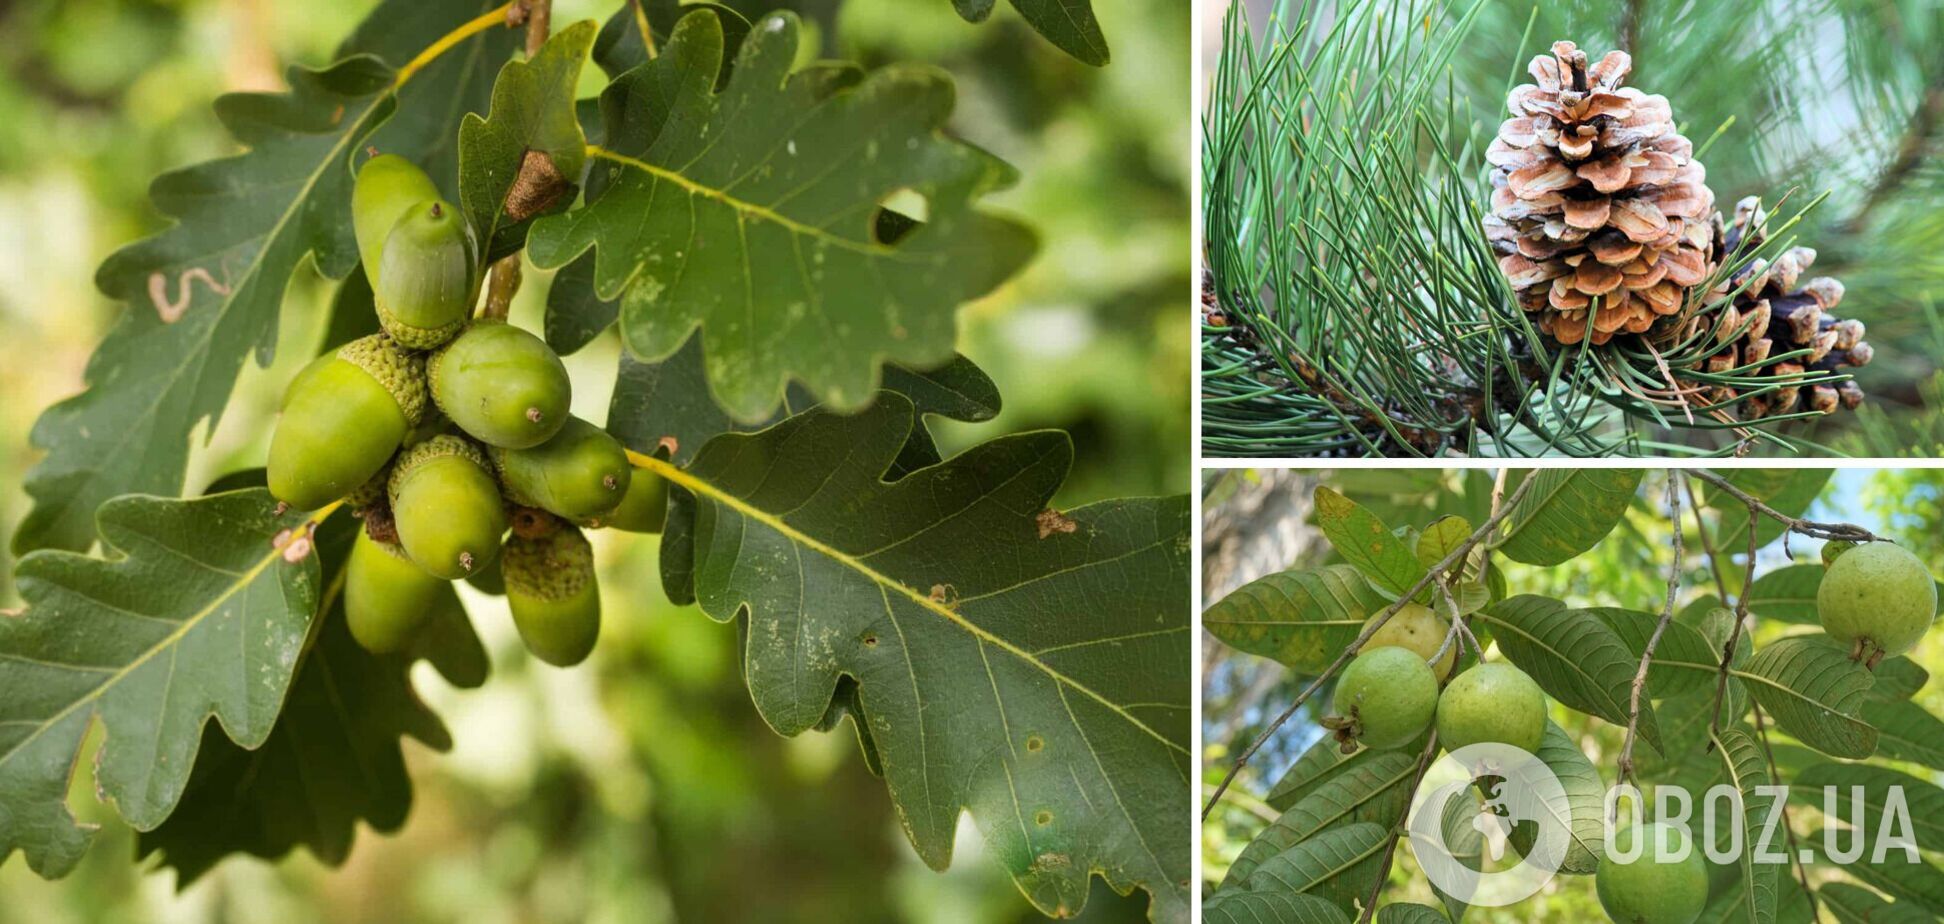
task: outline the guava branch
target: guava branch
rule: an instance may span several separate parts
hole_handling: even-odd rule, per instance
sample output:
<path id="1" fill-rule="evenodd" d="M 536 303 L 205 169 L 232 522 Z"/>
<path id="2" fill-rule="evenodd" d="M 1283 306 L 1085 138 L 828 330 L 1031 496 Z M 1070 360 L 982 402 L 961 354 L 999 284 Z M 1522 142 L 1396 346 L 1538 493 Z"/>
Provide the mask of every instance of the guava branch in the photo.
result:
<path id="1" fill-rule="evenodd" d="M 1374 883 L 1365 901 L 1357 924 L 1368 924 L 1374 917 L 1378 900 L 1388 879 L 1400 837 L 1405 836 L 1402 831 L 1408 822 L 1411 801 L 1407 799 L 1404 809 L 1391 829 L 1392 836 L 1387 845 Z M 1410 785 L 1405 791 L 1410 794 L 1416 792 L 1438 748 L 1438 734 L 1433 728 L 1418 759 Z"/>
<path id="2" fill-rule="evenodd" d="M 1683 479 L 1680 470 L 1669 469 L 1667 473 L 1667 503 L 1671 528 L 1673 556 L 1669 571 L 1664 607 L 1656 626 L 1645 646 L 1635 675 L 1631 683 L 1629 718 L 1622 747 L 1616 763 L 1623 779 L 1632 780 L 1634 776 L 1633 751 L 1637 736 L 1641 705 L 1654 653 L 1675 614 L 1675 606 L 1683 570 L 1683 547 L 1680 496 Z"/>
<path id="3" fill-rule="evenodd" d="M 1691 474 L 1733 497 L 1750 509 L 1751 515 L 1759 513 L 1783 524 L 1788 532 L 1795 532 L 1817 539 L 1859 542 L 1886 541 L 1870 531 L 1854 524 L 1822 523 L 1788 515 L 1778 511 L 1737 487 L 1721 476 L 1703 469 L 1694 469 Z"/>
<path id="4" fill-rule="evenodd" d="M 1718 676 L 1710 728 L 1715 733 L 1719 734 L 1721 714 L 1734 655 L 1749 617 L 1748 602 L 1752 585 L 1755 579 L 1756 555 L 1758 547 L 1756 534 L 1760 519 L 1759 513 L 1752 505 L 1749 510 L 1748 539 L 1744 580 L 1736 601 L 1734 624 L 1723 649 Z"/>
<path id="5" fill-rule="evenodd" d="M 1811 907 L 1811 920 L 1821 921 L 1815 890 L 1810 886 L 1788 815 L 1788 801 L 1785 796 L 1781 804 L 1781 826 L 1784 832 L 1789 856 Z M 1776 761 L 1768 739 L 1763 713 L 1758 703 L 1753 708 L 1754 725 L 1765 756 L 1770 781 L 1775 784 L 1780 778 Z"/>
<path id="6" fill-rule="evenodd" d="M 1308 685 L 1280 715 L 1243 750 L 1208 800 L 1201 814 L 1202 821 L 1206 821 L 1228 788 L 1257 751 L 1326 683 L 1339 672 L 1367 641 L 1398 611 L 1435 580 L 1462 562 L 1477 545 L 1491 535 L 1507 515 L 1533 487 L 1538 479 L 1529 477 L 1514 490 L 1509 500 L 1449 553 L 1399 596 L 1396 602 L 1382 610 L 1318 677 Z"/>

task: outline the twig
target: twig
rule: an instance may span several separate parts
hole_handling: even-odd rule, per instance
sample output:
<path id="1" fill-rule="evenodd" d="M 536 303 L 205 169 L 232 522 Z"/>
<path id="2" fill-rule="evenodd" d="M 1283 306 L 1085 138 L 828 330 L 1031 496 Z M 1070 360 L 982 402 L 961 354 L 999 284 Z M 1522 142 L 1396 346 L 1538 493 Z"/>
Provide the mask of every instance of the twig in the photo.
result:
<path id="1" fill-rule="evenodd" d="M 1374 918 L 1377 902 L 1387 881 L 1399 839 L 1399 831 L 1408 821 L 1410 810 L 1408 803 L 1391 830 L 1392 836 L 1388 844 L 1375 881 L 1365 903 L 1357 924 L 1366 924 Z M 1425 747 L 1419 756 L 1412 781 L 1406 792 L 1415 792 L 1438 749 L 1438 736 L 1434 728 L 1430 734 Z"/>
<path id="2" fill-rule="evenodd" d="M 480 318 L 504 320 L 509 316 L 511 303 L 521 284 L 522 274 L 519 254 L 515 253 L 495 262 L 490 273 L 486 300 L 479 313 Z"/>
<path id="3" fill-rule="evenodd" d="M 1691 512 L 1697 529 L 1697 538 L 1703 550 L 1716 586 L 1718 599 L 1724 607 L 1729 599 L 1725 576 L 1721 569 L 1716 552 L 1707 531 L 1707 524 L 1702 515 L 1702 509 L 1691 480 L 1685 484 Z"/>
<path id="4" fill-rule="evenodd" d="M 525 48 L 528 58 L 534 57 L 550 35 L 551 0 L 517 0 L 506 9 L 505 19 L 509 27 L 526 26 Z"/>
<path id="5" fill-rule="evenodd" d="M 1528 477 L 1515 491 L 1508 502 L 1447 555 L 1366 626 L 1356 639 L 1340 653 L 1334 662 L 1299 694 L 1296 698 L 1238 757 L 1205 805 L 1201 818 L 1205 822 L 1227 789 L 1257 751 L 1324 684 L 1337 674 L 1366 642 L 1398 611 L 1438 576 L 1448 571 L 1491 533 L 1539 479 Z"/>
<path id="6" fill-rule="evenodd" d="M 1713 732 L 1719 733 L 1721 713 L 1732 662 L 1745 624 L 1748 620 L 1748 600 L 1754 579 L 1757 548 L 1756 530 L 1760 514 L 1752 505 L 1749 510 L 1748 542 L 1744 582 L 1736 601 L 1734 625 L 1724 646 L 1719 671 L 1712 718 L 1710 727 Z"/>
<path id="7" fill-rule="evenodd" d="M 1788 531 L 1800 533 L 1813 538 L 1859 542 L 1887 541 L 1866 529 L 1852 524 L 1836 524 L 1816 522 L 1783 514 L 1738 488 L 1724 478 L 1704 469 L 1693 469 L 1692 475 L 1729 494 L 1749 508 L 1751 512 L 1751 539 L 1754 531 L 1756 513 L 1767 516 L 1783 524 Z"/>
<path id="8" fill-rule="evenodd" d="M 1781 805 L 1781 825 L 1784 831 L 1789 855 L 1811 906 L 1811 921 L 1821 921 L 1815 890 L 1810 885 L 1805 868 L 1802 863 L 1788 815 L 1788 802 L 1785 795 Z M 1753 707 L 1754 723 L 1766 760 L 1771 783 L 1779 779 L 1779 771 L 1766 732 L 1766 725 L 1760 705 L 1756 703 Z"/>
<path id="9" fill-rule="evenodd" d="M 1684 482 L 1680 471 L 1670 469 L 1668 473 L 1667 500 L 1671 527 L 1673 557 L 1669 572 L 1664 607 L 1656 627 L 1647 642 L 1631 685 L 1629 718 L 1617 765 L 1622 778 L 1632 781 L 1634 777 L 1633 749 L 1636 741 L 1642 699 L 1654 653 L 1675 614 L 1675 606 L 1683 570 L 1683 550 L 1680 502 L 1681 487 Z"/>

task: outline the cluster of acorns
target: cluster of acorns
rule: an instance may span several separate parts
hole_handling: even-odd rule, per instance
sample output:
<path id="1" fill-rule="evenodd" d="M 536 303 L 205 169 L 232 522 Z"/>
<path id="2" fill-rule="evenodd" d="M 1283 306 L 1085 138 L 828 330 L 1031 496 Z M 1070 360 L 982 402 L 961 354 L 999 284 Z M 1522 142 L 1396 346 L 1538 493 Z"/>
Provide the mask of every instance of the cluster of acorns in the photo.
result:
<path id="1" fill-rule="evenodd" d="M 571 385 L 562 361 L 541 339 L 498 318 L 472 318 L 483 275 L 480 246 L 466 221 L 419 167 L 395 155 L 370 158 L 356 177 L 352 206 L 354 231 L 383 332 L 356 340 L 313 361 L 290 382 L 270 447 L 267 477 L 272 495 L 295 510 L 313 510 L 343 499 L 365 522 L 347 566 L 343 600 L 349 629 L 361 646 L 382 654 L 408 646 L 450 581 L 483 575 L 497 555 L 515 625 L 529 650 L 548 663 L 565 666 L 584 660 L 598 637 L 601 605 L 585 528 L 610 527 L 647 533 L 661 529 L 667 489 L 660 477 L 634 467 L 620 443 L 597 426 L 569 414 Z"/>

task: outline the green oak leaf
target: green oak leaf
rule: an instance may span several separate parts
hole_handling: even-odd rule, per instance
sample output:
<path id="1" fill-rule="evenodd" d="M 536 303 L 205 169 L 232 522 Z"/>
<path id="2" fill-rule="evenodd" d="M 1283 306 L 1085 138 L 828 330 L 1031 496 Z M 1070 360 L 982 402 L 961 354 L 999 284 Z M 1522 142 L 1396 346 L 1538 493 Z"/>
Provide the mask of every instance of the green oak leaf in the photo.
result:
<path id="1" fill-rule="evenodd" d="M 1095 66 L 1104 66 L 1111 55 L 1092 8 L 1092 0 L 1011 0 L 1013 6 L 1032 27 L 1054 45 L 1080 61 Z M 952 0 L 955 9 L 967 22 L 982 22 L 989 16 L 994 6 L 994 0 Z"/>
<path id="2" fill-rule="evenodd" d="M 449 592 L 409 654 L 373 656 L 353 640 L 343 619 L 343 569 L 359 520 L 338 515 L 318 530 L 318 550 L 333 576 L 326 582 L 325 618 L 314 621 L 286 701 L 267 740 L 253 750 L 240 747 L 209 727 L 180 804 L 162 825 L 138 836 L 138 856 L 160 855 L 162 864 L 176 869 L 180 889 L 233 852 L 274 859 L 301 845 L 326 864 L 339 865 L 348 856 L 360 819 L 379 831 L 396 831 L 410 809 L 412 788 L 400 745 L 406 735 L 438 751 L 449 750 L 452 741 L 442 722 L 419 700 L 410 681 L 410 668 L 421 657 L 433 663 L 455 686 L 476 687 L 485 680 L 485 653 L 455 594 Z"/>
<path id="3" fill-rule="evenodd" d="M 505 234 L 517 238 L 514 227 L 540 213 L 564 207 L 572 201 L 571 186 L 580 177 L 587 146 L 575 110 L 575 91 L 597 29 L 592 20 L 573 24 L 550 38 L 530 60 L 506 62 L 495 84 L 487 117 L 467 112 L 459 129 L 459 183 L 462 209 L 483 244 Z M 524 187 L 516 182 L 528 162 L 537 177 L 550 170 L 556 184 L 537 183 L 532 176 Z"/>
<path id="4" fill-rule="evenodd" d="M 795 735 L 823 723 L 844 677 L 852 677 L 901 823 L 921 858 L 936 869 L 948 865 L 958 816 L 968 809 L 998 859 L 1038 909 L 1062 916 L 1079 914 L 1094 871 L 1117 890 L 1146 889 L 1155 921 L 1187 921 L 1191 848 L 1182 831 L 1190 810 L 1189 510 L 1186 498 L 1111 500 L 1059 513 L 1047 506 L 1071 465 L 1072 445 L 1062 432 L 1006 436 L 890 482 L 884 478 L 918 422 L 913 402 L 888 391 L 857 416 L 812 410 L 754 434 L 725 434 L 708 443 L 686 470 L 666 470 L 673 487 L 693 496 L 694 591 L 703 610 L 716 620 L 744 620 L 744 673 L 761 716 L 781 734 Z"/>
<path id="5" fill-rule="evenodd" d="M 469 64 L 496 47 L 486 36 L 473 36 L 415 73 L 404 86 L 419 95 L 400 97 L 393 62 L 426 47 L 485 8 L 477 0 L 395 1 L 384 6 L 346 48 L 363 52 L 362 36 L 384 57 L 360 53 L 320 70 L 291 67 L 288 93 L 233 93 L 216 100 L 215 113 L 246 152 L 162 174 L 150 188 L 155 207 L 175 224 L 110 256 L 97 272 L 97 287 L 128 307 L 88 362 L 86 391 L 49 408 L 33 428 L 32 442 L 48 452 L 25 480 L 34 505 L 12 540 L 16 552 L 49 547 L 82 550 L 93 540 L 94 509 L 112 496 L 132 493 L 177 494 L 183 485 L 190 433 L 201 420 L 216 428 L 246 357 L 269 364 L 284 290 L 292 273 L 308 255 L 325 276 L 343 279 L 357 263 L 349 216 L 352 156 L 366 143 L 416 159 L 437 159 L 429 137 L 372 135 L 407 98 L 441 110 L 472 107 L 465 93 Z M 448 91 L 433 99 L 419 93 L 421 84 Z"/>
<path id="6" fill-rule="evenodd" d="M 894 65 L 831 93 L 829 68 L 790 74 L 800 31 L 795 16 L 783 12 L 762 18 L 744 43 L 731 78 L 719 93 L 713 88 L 723 55 L 724 32 L 716 14 L 699 10 L 684 17 L 658 58 L 617 78 L 602 95 L 606 147 L 591 151 L 586 207 L 536 221 L 528 238 L 529 255 L 541 268 L 560 268 L 593 247 L 597 297 L 618 300 L 622 341 L 636 357 L 652 362 L 673 354 L 699 325 L 712 393 L 733 418 L 763 420 L 781 403 L 788 380 L 800 380 L 822 404 L 853 411 L 874 396 L 884 361 L 924 368 L 951 359 L 956 306 L 989 291 L 1020 268 L 1036 246 L 1027 228 L 971 207 L 974 199 L 1011 181 L 1011 171 L 989 155 L 939 133 L 953 101 L 950 82 L 932 69 Z M 871 234 L 881 201 L 903 189 L 925 198 L 925 224 L 892 246 Z"/>
<path id="7" fill-rule="evenodd" d="M 98 791 L 136 829 L 149 831 L 164 822 L 182 797 L 208 720 L 213 716 L 229 738 L 247 749 L 263 745 L 281 709 L 320 595 L 320 568 L 309 538 L 289 532 L 304 524 L 302 514 L 281 514 L 265 489 L 251 489 L 187 500 L 128 495 L 101 505 L 98 520 L 107 559 L 50 549 L 22 558 L 16 576 L 27 609 L 18 616 L 0 618 L 0 862 L 19 849 L 36 872 L 51 879 L 70 872 L 92 840 L 94 828 L 78 824 L 66 808 L 70 780 L 84 735 L 97 718 L 106 730 L 94 769 Z"/>
<path id="8" fill-rule="evenodd" d="M 750 24 L 744 14 L 728 6 L 693 0 L 627 0 L 602 26 L 593 48 L 593 59 L 611 79 L 651 59 L 650 41 L 656 49 L 667 44 L 676 24 L 682 16 L 699 9 L 707 9 L 716 13 L 722 22 L 724 34 L 724 64 L 717 83 L 726 78 L 742 41 L 749 32 Z M 644 31 L 650 36 L 649 42 L 643 40 Z"/>

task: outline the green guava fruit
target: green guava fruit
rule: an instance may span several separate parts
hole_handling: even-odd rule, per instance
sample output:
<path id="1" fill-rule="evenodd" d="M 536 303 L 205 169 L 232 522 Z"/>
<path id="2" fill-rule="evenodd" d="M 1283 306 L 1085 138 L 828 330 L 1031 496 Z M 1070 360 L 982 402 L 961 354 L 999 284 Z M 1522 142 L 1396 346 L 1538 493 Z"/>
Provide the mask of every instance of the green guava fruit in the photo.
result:
<path id="1" fill-rule="evenodd" d="M 351 342 L 301 371 L 285 396 L 281 415 L 273 432 L 267 460 L 267 483 L 274 497 L 298 510 L 313 510 L 347 495 L 371 479 L 397 451 L 409 428 L 419 423 L 427 403 L 422 359 L 400 348 L 382 333 Z"/>
<path id="2" fill-rule="evenodd" d="M 1931 627 L 1937 610 L 1936 583 L 1922 562 L 1908 550 L 1888 542 L 1870 542 L 1847 550 L 1828 567 L 1816 592 L 1819 621 L 1831 638 L 1852 648 L 1853 655 L 1873 667 L 1884 657 L 1908 653 Z"/>
<path id="3" fill-rule="evenodd" d="M 1832 565 L 1844 553 L 1856 547 L 1858 543 L 1846 540 L 1832 540 L 1825 543 L 1820 550 L 1820 557 L 1825 567 Z"/>
<path id="4" fill-rule="evenodd" d="M 1430 726 L 1438 701 L 1438 679 L 1419 653 L 1398 646 L 1365 647 L 1339 676 L 1333 703 L 1336 712 L 1343 721 L 1337 729 L 1339 742 L 1357 741 L 1373 749 L 1391 749 L 1410 742 Z"/>
<path id="5" fill-rule="evenodd" d="M 507 542 L 501 558 L 509 607 L 517 630 L 530 652 L 548 664 L 565 667 L 580 663 L 591 653 L 599 634 L 601 605 L 590 544 L 578 528 L 563 523 L 552 533 L 528 539 L 516 533 Z"/>
<path id="6" fill-rule="evenodd" d="M 468 325 L 458 336 L 428 357 L 426 372 L 432 397 L 437 407 L 468 435 L 490 446 L 511 449 L 533 448 L 553 437 L 567 422 L 572 386 L 562 361 L 539 337 L 503 321 L 481 320 Z"/>
<path id="7" fill-rule="evenodd" d="M 1406 603 L 1370 637 L 1364 646 L 1364 650 L 1385 646 L 1396 646 L 1412 651 L 1428 661 L 1443 647 L 1451 624 L 1426 606 L 1414 603 Z M 1457 661 L 1459 647 L 1455 639 L 1434 666 L 1435 678 L 1441 683 L 1449 679 Z M 1365 622 L 1365 629 L 1378 618 L 1381 611 Z"/>
<path id="8" fill-rule="evenodd" d="M 1547 719 L 1545 697 L 1539 686 L 1522 670 L 1502 661 L 1478 664 L 1454 678 L 1444 689 L 1437 706 L 1436 723 L 1441 744 L 1451 752 L 1473 744 L 1492 742 L 1513 746 L 1535 754 L 1543 738 Z"/>
<path id="9" fill-rule="evenodd" d="M 469 441 L 453 435 L 441 435 L 403 451 L 394 465 L 387 489 L 399 542 L 413 562 L 435 577 L 453 580 L 466 578 L 486 565 L 496 554 L 508 524 L 500 489 L 483 451 Z"/>
<path id="10" fill-rule="evenodd" d="M 1596 892 L 1603 908 L 1615 924 L 1691 924 L 1698 919 L 1706 905 L 1709 889 L 1708 870 L 1699 846 L 1691 844 L 1687 856 L 1679 861 L 1657 859 L 1655 855 L 1663 826 L 1656 822 L 1630 827 L 1615 833 L 1616 846 L 1623 851 L 1629 850 L 1636 837 L 1642 838 L 1640 853 L 1632 863 L 1622 863 L 1609 856 L 1601 863 L 1596 875 Z"/>

